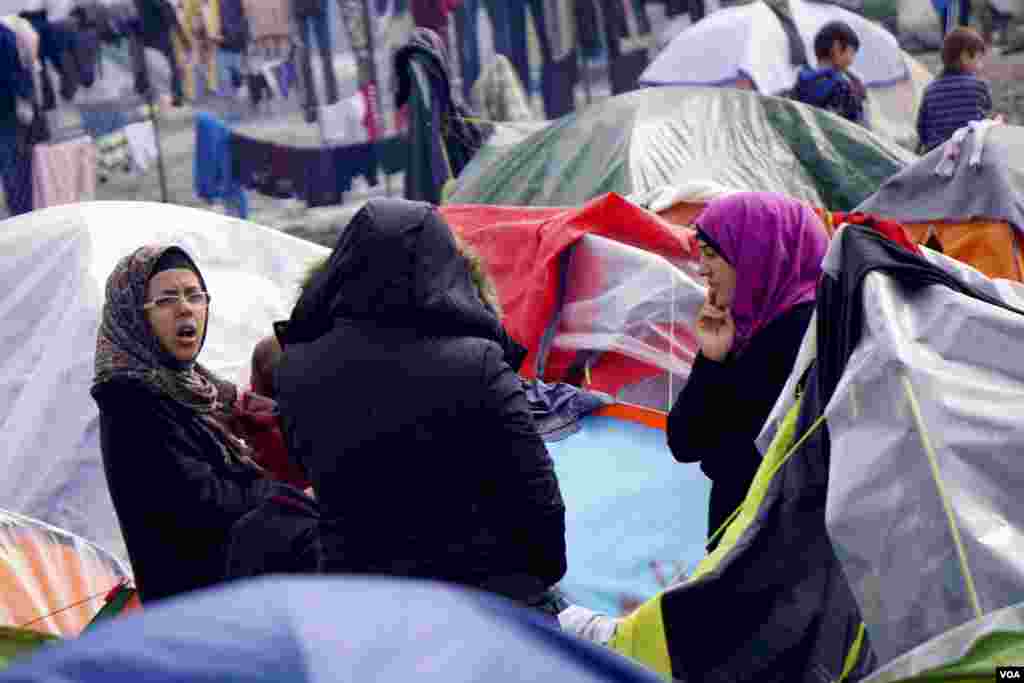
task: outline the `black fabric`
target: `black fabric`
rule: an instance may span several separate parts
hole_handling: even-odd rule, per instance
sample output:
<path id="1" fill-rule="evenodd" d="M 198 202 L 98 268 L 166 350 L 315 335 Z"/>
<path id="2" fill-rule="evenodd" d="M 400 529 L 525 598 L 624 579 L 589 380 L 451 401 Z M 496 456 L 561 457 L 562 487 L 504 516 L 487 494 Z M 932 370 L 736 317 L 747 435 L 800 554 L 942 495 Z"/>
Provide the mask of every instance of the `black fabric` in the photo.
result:
<path id="1" fill-rule="evenodd" d="M 199 273 L 193 261 L 182 251 L 178 249 L 167 249 L 161 256 L 154 265 L 150 279 L 161 272 L 174 269 L 186 269 L 195 272 L 198 277 Z"/>
<path id="2" fill-rule="evenodd" d="M 238 520 L 274 495 L 287 495 L 291 488 L 262 477 L 256 471 L 227 463 L 213 434 L 201 425 L 195 413 L 169 399 L 162 398 L 138 382 L 110 381 L 95 388 L 93 395 L 100 409 L 100 443 L 109 490 L 125 539 L 141 599 L 146 603 L 215 584 L 224 579 L 226 553 L 230 530 Z"/>
<path id="3" fill-rule="evenodd" d="M 320 16 L 326 13 L 325 0 L 291 0 L 294 14 L 298 17 Z"/>
<path id="4" fill-rule="evenodd" d="M 162 35 L 169 35 L 171 31 L 179 28 L 176 14 L 168 0 L 133 0 L 139 20 L 140 34 L 147 40 L 153 40 Z"/>
<path id="5" fill-rule="evenodd" d="M 222 41 L 221 47 L 226 50 L 234 52 L 244 51 L 248 46 L 251 40 L 251 28 L 243 4 L 242 0 L 220 0 L 219 8 L 221 25 Z"/>
<path id="6" fill-rule="evenodd" d="M 952 275 L 933 265 L 922 256 L 911 252 L 879 234 L 870 227 L 847 225 L 840 234 L 842 262 L 838 278 L 826 274 L 819 285 L 817 296 L 821 304 L 817 325 L 819 348 L 817 359 L 821 395 L 826 403 L 830 400 L 845 369 L 847 360 L 860 340 L 863 329 L 863 281 L 867 274 L 874 271 L 881 271 L 908 287 L 919 288 L 931 285 L 941 285 L 963 294 L 1010 311 L 1021 312 L 992 297 L 969 286 Z"/>
<path id="7" fill-rule="evenodd" d="M 309 207 L 335 206 L 344 202 L 346 192 L 351 191 L 353 179 L 362 175 L 372 187 L 378 185 L 378 152 L 374 143 L 370 143 L 322 148 L 291 147 L 254 139 L 233 133 L 231 137 L 233 174 L 242 186 L 275 198 L 296 198 L 306 202 Z"/>
<path id="8" fill-rule="evenodd" d="M 605 39 L 608 49 L 609 78 L 613 95 L 627 92 L 637 89 L 639 78 L 649 63 L 648 49 L 639 49 L 626 53 L 622 51 L 620 41 L 624 39 L 633 39 L 643 36 L 651 36 L 652 29 L 644 3 L 632 0 L 638 24 L 638 34 L 631 35 L 623 1 L 631 0 L 596 0 L 600 5 L 600 11 L 603 18 Z"/>
<path id="9" fill-rule="evenodd" d="M 484 142 L 485 136 L 481 127 L 469 121 L 475 114 L 455 101 L 452 95 L 450 69 L 446 55 L 435 46 L 428 29 L 418 28 L 408 43 L 395 53 L 394 64 L 397 80 L 396 108 L 408 103 L 410 109 L 409 160 L 406 170 L 405 199 L 440 203 L 442 186 L 451 177 L 458 176 Z M 429 90 L 426 101 L 419 101 L 418 88 L 414 88 L 414 65 L 422 70 L 427 79 Z"/>
<path id="10" fill-rule="evenodd" d="M 19 125 L 16 113 L 16 98 L 31 99 L 34 93 L 34 85 L 30 72 L 22 66 L 17 47 L 16 35 L 4 25 L 0 25 L 0 146 L 0 171 L 14 162 L 11 153 L 15 129 Z"/>
<path id="11" fill-rule="evenodd" d="M 700 462 L 702 471 L 712 480 L 708 533 L 713 534 L 744 499 L 761 460 L 755 441 L 790 375 L 804 335 L 814 310 L 814 304 L 810 302 L 795 306 L 772 321 L 752 338 L 742 354 L 719 363 L 698 354 L 686 385 L 673 405 L 667 424 L 668 443 L 675 460 L 685 463 Z"/>
<path id="12" fill-rule="evenodd" d="M 674 678 L 689 681 L 715 681 L 771 683 L 818 683 L 838 680 L 863 619 L 827 533 L 825 522 L 829 459 L 828 429 L 822 425 L 789 459 L 774 476 L 751 525 L 714 570 L 697 581 L 666 591 L 661 604 Z M 796 427 L 797 439 L 805 436 L 826 406 L 812 370 L 803 398 Z M 859 657 L 846 681 L 865 678 L 878 664 L 869 637 L 865 634 Z"/>
<path id="13" fill-rule="evenodd" d="M 7 204 L 8 213 L 11 217 L 31 212 L 33 208 L 32 171 L 32 144 L 29 138 L 29 129 L 18 125 L 11 136 L 4 136 L 0 141 L 0 145 L 8 145 L 0 151 L 0 155 L 5 153 L 9 154 L 9 161 L 0 161 L 0 182 L 2 182 Z M 37 121 L 43 118 L 37 107 L 36 113 Z"/>
<path id="14" fill-rule="evenodd" d="M 227 579 L 239 579 L 271 574 L 307 574 L 317 572 L 320 564 L 320 547 L 318 530 L 319 506 L 305 495 L 282 495 L 273 497 L 238 520 L 231 529 L 225 574 Z"/>
<path id="15" fill-rule="evenodd" d="M 72 49 L 70 53 L 73 60 L 73 66 L 77 69 L 78 79 L 82 87 L 90 88 L 95 84 L 100 58 L 100 38 L 98 29 L 72 25 L 68 26 Z"/>
<path id="16" fill-rule="evenodd" d="M 421 577 L 467 584 L 524 600 L 558 581 L 566 572 L 564 507 L 552 461 L 536 431 L 517 369 L 526 351 L 509 339 L 497 318 L 478 296 L 465 258 L 457 250 L 450 228 L 430 205 L 399 200 L 372 200 L 356 215 L 341 236 L 327 264 L 303 292 L 289 320 L 285 351 L 275 376 L 283 428 L 291 456 L 309 472 L 322 508 L 321 534 L 324 571 L 371 573 Z"/>
<path id="17" fill-rule="evenodd" d="M 588 57 L 592 57 L 602 49 L 603 44 L 601 38 L 604 31 L 598 4 L 601 0 L 577 0 L 576 7 L 576 30 L 577 42 L 582 53 Z"/>
<path id="18" fill-rule="evenodd" d="M 702 241 L 713 249 L 719 257 L 720 257 L 728 263 L 729 261 L 717 241 L 698 226 L 696 230 L 698 239 Z"/>
<path id="19" fill-rule="evenodd" d="M 79 71 L 74 66 L 73 56 L 69 55 L 72 45 L 72 38 L 65 27 L 49 22 L 47 10 L 21 12 L 21 16 L 29 21 L 39 36 L 39 59 L 42 64 L 51 64 L 56 71 L 60 80 L 59 90 L 62 98 L 69 102 L 74 97 L 80 84 Z M 56 100 L 52 83 L 48 70 L 44 69 L 41 74 L 42 88 L 42 105 L 44 110 L 49 111 L 56 109 Z"/>

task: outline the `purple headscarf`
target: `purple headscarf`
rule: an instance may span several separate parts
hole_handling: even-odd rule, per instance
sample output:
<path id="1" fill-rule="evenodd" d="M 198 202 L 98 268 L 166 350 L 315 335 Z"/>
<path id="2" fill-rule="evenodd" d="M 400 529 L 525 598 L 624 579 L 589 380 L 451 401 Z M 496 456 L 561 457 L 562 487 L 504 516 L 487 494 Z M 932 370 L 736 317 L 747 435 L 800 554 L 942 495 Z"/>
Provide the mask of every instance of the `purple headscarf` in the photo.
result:
<path id="1" fill-rule="evenodd" d="M 803 203 L 775 193 L 739 193 L 712 200 L 696 220 L 699 230 L 711 239 L 712 245 L 736 271 L 736 288 L 731 310 L 736 329 L 736 347 L 741 348 L 759 331 L 777 317 L 797 304 L 814 300 L 822 262 L 829 244 L 825 227 L 814 211 Z"/>

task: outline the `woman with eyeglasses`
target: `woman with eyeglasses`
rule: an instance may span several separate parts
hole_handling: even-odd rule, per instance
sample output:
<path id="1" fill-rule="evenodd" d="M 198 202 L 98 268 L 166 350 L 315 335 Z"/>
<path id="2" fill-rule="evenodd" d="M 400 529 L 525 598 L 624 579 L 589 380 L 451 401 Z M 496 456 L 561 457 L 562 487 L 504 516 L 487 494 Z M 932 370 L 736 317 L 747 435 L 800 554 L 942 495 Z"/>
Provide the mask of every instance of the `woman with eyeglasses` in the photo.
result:
<path id="1" fill-rule="evenodd" d="M 227 547 L 232 526 L 242 517 L 273 499 L 308 500 L 301 492 L 265 477 L 248 446 L 230 431 L 231 408 L 239 393 L 234 385 L 215 376 L 196 361 L 206 337 L 210 297 L 200 271 L 191 258 L 179 247 L 144 246 L 121 260 L 108 279 L 102 319 L 98 335 L 92 393 L 99 407 L 101 447 L 109 490 L 123 532 L 141 599 L 146 603 L 215 584 L 224 578 Z"/>

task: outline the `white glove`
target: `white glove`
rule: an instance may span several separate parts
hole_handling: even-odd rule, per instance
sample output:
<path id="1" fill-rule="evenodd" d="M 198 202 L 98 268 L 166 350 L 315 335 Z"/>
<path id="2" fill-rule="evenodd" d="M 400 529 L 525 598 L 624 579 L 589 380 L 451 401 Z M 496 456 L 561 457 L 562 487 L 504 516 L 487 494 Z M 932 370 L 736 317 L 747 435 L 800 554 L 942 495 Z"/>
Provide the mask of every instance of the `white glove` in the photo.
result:
<path id="1" fill-rule="evenodd" d="M 603 645 L 607 645 L 616 632 L 618 621 L 614 618 L 599 613 L 577 605 L 572 605 L 558 615 L 559 624 L 562 630 L 588 641 Z"/>

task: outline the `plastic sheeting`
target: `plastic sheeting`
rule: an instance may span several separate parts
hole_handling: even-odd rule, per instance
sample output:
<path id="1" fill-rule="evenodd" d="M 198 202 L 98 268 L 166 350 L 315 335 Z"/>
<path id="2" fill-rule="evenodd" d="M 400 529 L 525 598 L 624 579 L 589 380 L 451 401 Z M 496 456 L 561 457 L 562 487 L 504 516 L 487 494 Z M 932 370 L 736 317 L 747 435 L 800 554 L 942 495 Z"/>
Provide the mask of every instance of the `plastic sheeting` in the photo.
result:
<path id="1" fill-rule="evenodd" d="M 779 192 L 832 210 L 850 210 L 878 189 L 882 182 L 917 158 L 893 142 L 824 111 L 787 100 L 729 88 L 662 87 L 646 89 L 610 98 L 559 120 L 499 154 L 474 158 L 458 177 L 450 203 L 534 206 L 578 206 L 609 191 L 627 195 L 694 181 L 710 181 L 740 190 Z"/>
<path id="2" fill-rule="evenodd" d="M 287 318 L 297 295 L 297 286 L 309 264 L 329 252 L 324 248 L 257 225 L 212 212 L 173 205 L 136 202 L 98 202 L 45 209 L 0 222 L 0 281 L 6 285 L 0 295 L 0 346 L 6 350 L 0 361 L 0 490 L 0 506 L 66 529 L 126 558 L 122 536 L 107 489 L 99 445 L 97 406 L 89 394 L 93 375 L 94 352 L 106 280 L 118 259 L 146 243 L 179 243 L 196 258 L 212 293 L 209 332 L 200 361 L 230 379 L 247 382 L 252 349 L 260 338 L 272 333 L 271 321 Z"/>
<path id="3" fill-rule="evenodd" d="M 935 149 L 882 184 L 881 188 L 858 207 L 858 211 L 876 214 L 907 223 L 935 221 L 959 223 L 980 219 L 1004 221 L 1024 231 L 1024 126 L 995 125 L 987 129 L 982 140 L 982 149 L 978 150 L 979 136 L 972 132 L 964 141 L 952 176 L 946 176 L 935 173 L 944 156 L 944 146 Z M 971 165 L 972 158 L 977 152 L 979 164 Z"/>
<path id="4" fill-rule="evenodd" d="M 620 400 L 666 411 L 688 375 L 696 347 L 693 325 L 705 289 L 696 277 L 697 255 L 695 231 L 675 226 L 617 196 L 609 194 L 579 209 L 557 209 L 448 205 L 441 212 L 456 231 L 480 253 L 495 280 L 509 333 L 530 352 L 521 372 L 526 376 L 539 375 L 548 381 L 565 381 L 574 365 L 586 364 L 587 387 L 614 395 Z"/>
<path id="5" fill-rule="evenodd" d="M 91 543 L 64 531 L 11 512 L 0 510 L 0 625 L 19 627 L 65 637 L 77 636 L 103 606 L 105 596 L 117 585 L 131 576 L 127 566 L 114 556 Z"/>
<path id="6" fill-rule="evenodd" d="M 586 235 L 574 246 L 565 275 L 565 296 L 558 327 L 552 342 L 553 348 L 578 352 L 615 353 L 638 363 L 635 376 L 607 376 L 599 354 L 592 363 L 593 388 L 615 394 L 620 400 L 668 412 L 687 379 L 698 349 L 694 328 L 698 312 L 706 297 L 706 288 L 697 275 L 697 261 L 674 264 L 660 255 L 596 235 Z"/>
<path id="7" fill-rule="evenodd" d="M 618 616 L 658 593 L 678 573 L 691 571 L 705 554 L 705 538 L 710 482 L 695 465 L 680 465 L 670 455 L 664 431 L 616 418 L 590 415 L 582 420 L 581 431 L 562 441 L 547 444 L 554 461 L 566 507 L 566 536 L 569 571 L 559 586 L 572 602 Z"/>
<path id="8" fill-rule="evenodd" d="M 763 2 L 757 1 L 750 4 L 729 8 L 713 14 L 680 34 L 648 67 L 639 79 L 642 85 L 706 85 L 730 83 L 745 78 L 750 78 L 761 93 L 776 94 L 794 85 L 799 67 L 791 64 L 788 40 L 775 13 Z M 853 28 L 862 44 L 851 67 L 868 88 L 906 80 L 909 74 L 896 38 L 884 28 L 860 15 L 830 4 L 789 0 L 789 7 L 810 61 L 814 59 L 813 40 L 819 30 L 830 21 L 843 21 Z"/>
<path id="9" fill-rule="evenodd" d="M 864 281 L 865 334 L 850 360 L 826 414 L 832 441 L 827 516 L 828 531 L 856 596 L 880 662 L 885 663 L 932 638 L 977 617 L 1024 600 L 1024 508 L 1019 494 L 1024 482 L 1018 458 L 1024 444 L 1024 370 L 1019 359 L 1019 340 L 1024 331 L 1024 317 L 937 286 L 907 292 L 882 273 L 871 273 Z M 1024 288 L 1014 282 L 989 280 L 976 271 L 933 252 L 926 252 L 929 259 L 1011 306 L 1024 310 Z M 826 268 L 834 268 L 835 250 L 826 259 Z"/>

